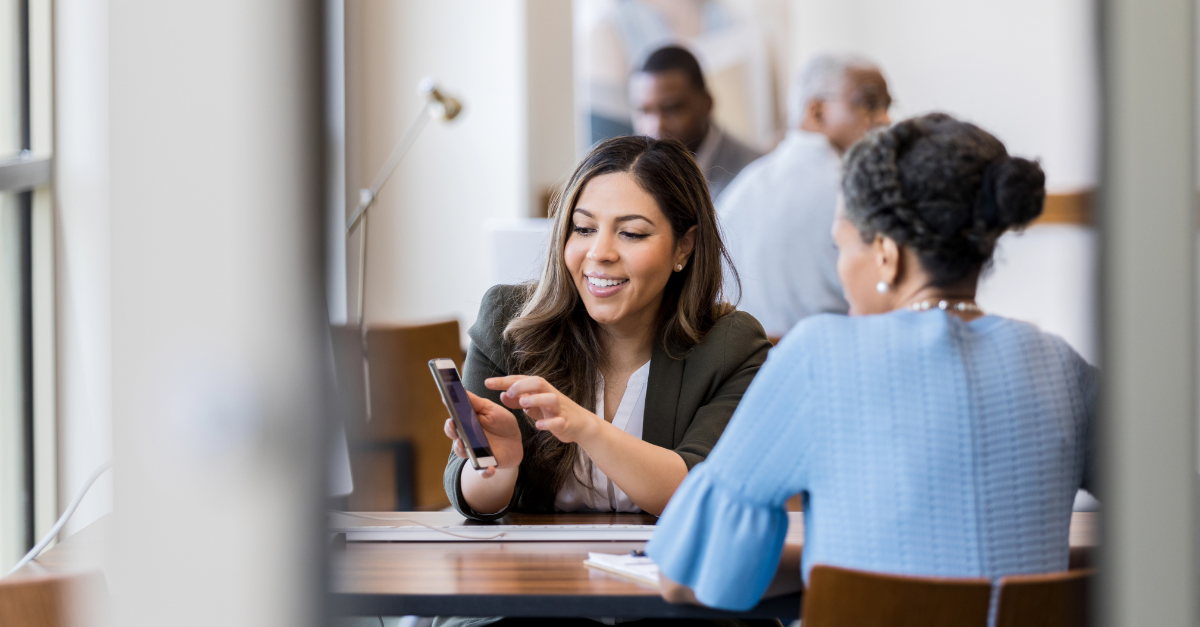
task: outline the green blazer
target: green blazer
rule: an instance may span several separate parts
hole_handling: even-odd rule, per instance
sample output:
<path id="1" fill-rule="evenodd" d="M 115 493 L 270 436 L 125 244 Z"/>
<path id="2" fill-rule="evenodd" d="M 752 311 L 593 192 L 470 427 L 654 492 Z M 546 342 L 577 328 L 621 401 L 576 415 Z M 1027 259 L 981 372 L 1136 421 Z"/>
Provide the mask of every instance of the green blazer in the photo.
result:
<path id="1" fill-rule="evenodd" d="M 761 325 L 746 312 L 734 312 L 721 318 L 698 345 L 683 359 L 672 359 L 657 344 L 652 354 L 643 422 L 643 441 L 676 451 L 690 469 L 706 458 L 724 430 L 740 400 L 763 363 L 771 346 Z M 463 372 L 464 386 L 473 393 L 500 404 L 499 393 L 484 387 L 484 379 L 515 374 L 508 367 L 511 349 L 503 339 L 503 330 L 523 305 L 522 287 L 501 285 L 490 289 L 485 296 L 476 322 L 469 331 L 471 342 Z M 549 477 L 539 476 L 526 463 L 531 457 L 527 448 L 512 500 L 502 512 L 485 515 L 473 511 L 466 503 L 461 490 L 460 475 L 467 461 L 451 453 L 444 475 L 444 485 L 451 504 L 466 517 L 478 520 L 494 520 L 511 511 L 530 513 L 549 513 L 554 511 L 555 492 Z M 535 430 L 521 411 L 515 410 L 527 447 Z"/>

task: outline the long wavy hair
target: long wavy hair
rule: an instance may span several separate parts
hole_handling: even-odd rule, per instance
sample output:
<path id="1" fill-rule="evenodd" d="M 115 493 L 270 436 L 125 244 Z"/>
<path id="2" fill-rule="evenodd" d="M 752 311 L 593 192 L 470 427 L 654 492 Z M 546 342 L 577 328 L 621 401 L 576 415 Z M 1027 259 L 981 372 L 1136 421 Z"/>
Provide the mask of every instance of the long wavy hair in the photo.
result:
<path id="1" fill-rule="evenodd" d="M 673 272 L 665 287 L 657 327 L 657 343 L 670 358 L 682 359 L 733 306 L 726 300 L 723 285 L 723 262 L 728 265 L 731 280 L 737 283 L 738 277 L 718 232 L 716 214 L 706 181 L 688 148 L 673 139 L 658 140 L 642 136 L 612 138 L 595 146 L 576 168 L 567 183 L 552 199 L 553 234 L 540 280 L 526 286 L 523 309 L 504 329 L 505 340 L 512 348 L 511 373 L 540 376 L 584 408 L 594 411 L 597 405 L 596 393 L 601 371 L 606 362 L 599 324 L 589 316 L 565 261 L 565 245 L 572 231 L 572 215 L 583 189 L 594 177 L 621 172 L 628 173 L 655 201 L 670 224 L 676 242 L 696 226 L 695 248 L 683 272 Z M 574 471 L 578 445 L 563 443 L 548 432 L 538 432 L 533 441 L 526 444 L 526 453 L 536 471 L 550 473 L 556 491 Z"/>

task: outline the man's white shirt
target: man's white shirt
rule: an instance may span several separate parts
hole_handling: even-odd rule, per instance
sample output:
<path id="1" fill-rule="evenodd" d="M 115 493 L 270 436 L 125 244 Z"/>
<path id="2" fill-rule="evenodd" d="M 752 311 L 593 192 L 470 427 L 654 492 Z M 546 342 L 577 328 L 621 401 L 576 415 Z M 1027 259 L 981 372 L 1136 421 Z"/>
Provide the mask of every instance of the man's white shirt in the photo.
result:
<path id="1" fill-rule="evenodd" d="M 774 151 L 747 166 L 725 190 L 718 201 L 718 214 L 724 240 L 740 278 L 742 288 L 738 308 L 756 317 L 770 336 L 782 336 L 802 318 L 819 313 L 845 313 L 849 310 L 836 274 L 837 253 L 831 234 L 837 196 L 840 190 L 841 158 L 823 135 L 793 129 Z"/>

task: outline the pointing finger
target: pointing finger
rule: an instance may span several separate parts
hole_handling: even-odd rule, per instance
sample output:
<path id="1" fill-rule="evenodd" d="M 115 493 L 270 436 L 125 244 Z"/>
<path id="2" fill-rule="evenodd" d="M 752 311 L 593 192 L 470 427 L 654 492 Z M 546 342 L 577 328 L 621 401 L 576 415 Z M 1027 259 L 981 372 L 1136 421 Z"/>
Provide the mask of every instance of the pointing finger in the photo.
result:
<path id="1" fill-rule="evenodd" d="M 521 408 L 518 398 L 514 396 L 510 396 L 507 391 L 500 393 L 500 401 L 507 407 L 513 409 L 517 409 Z"/>
<path id="2" fill-rule="evenodd" d="M 528 394 L 552 392 L 556 391 L 554 387 L 540 377 L 525 377 L 511 384 L 505 392 L 510 396 L 517 397 Z"/>
<path id="3" fill-rule="evenodd" d="M 512 375 L 508 376 L 489 378 L 485 380 L 485 387 L 494 390 L 503 390 L 509 387 L 518 381 L 529 377 L 522 375 Z"/>
<path id="4" fill-rule="evenodd" d="M 520 407 L 525 408 L 539 408 L 554 413 L 558 411 L 559 405 L 559 398 L 557 394 L 551 393 L 540 393 L 523 396 L 519 398 Z"/>

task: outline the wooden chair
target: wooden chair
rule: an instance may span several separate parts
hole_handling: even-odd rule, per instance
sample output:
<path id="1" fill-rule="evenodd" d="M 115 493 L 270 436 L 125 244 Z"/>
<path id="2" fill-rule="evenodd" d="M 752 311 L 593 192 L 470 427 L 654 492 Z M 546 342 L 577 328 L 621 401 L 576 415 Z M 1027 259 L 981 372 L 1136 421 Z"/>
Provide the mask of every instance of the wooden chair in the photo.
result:
<path id="1" fill-rule="evenodd" d="M 888 575 L 820 565 L 812 568 L 803 600 L 802 627 L 986 627 L 988 618 L 991 584 L 987 578 L 931 578 Z"/>
<path id="2" fill-rule="evenodd" d="M 1070 548 L 1069 561 L 1069 570 L 1089 569 L 1095 567 L 1095 546 L 1074 546 Z"/>
<path id="3" fill-rule="evenodd" d="M 428 361 L 437 358 L 452 358 L 461 370 L 463 357 L 457 320 L 425 325 L 370 327 L 367 334 L 367 346 L 370 363 L 372 420 L 366 422 L 362 404 L 363 376 L 359 334 L 357 327 L 341 326 L 333 329 L 340 389 L 352 408 L 346 425 L 351 457 L 351 468 L 355 489 L 348 499 L 348 508 L 357 511 L 389 511 L 413 509 L 438 509 L 449 505 L 441 482 L 451 444 L 443 432 L 443 424 L 448 415 L 429 371 Z"/>
<path id="4" fill-rule="evenodd" d="M 1088 623 L 1088 589 L 1094 574 L 1093 570 L 1087 569 L 1048 574 L 1005 577 L 1000 580 L 996 627 L 1085 627 Z"/>
<path id="5" fill-rule="evenodd" d="M 0 625 L 19 627 L 65 627 L 77 625 L 82 618 L 81 611 L 86 609 L 88 615 L 106 611 L 107 607 L 96 607 L 105 601 L 107 594 L 102 575 L 95 573 L 87 575 L 11 577 L 0 580 Z"/>

